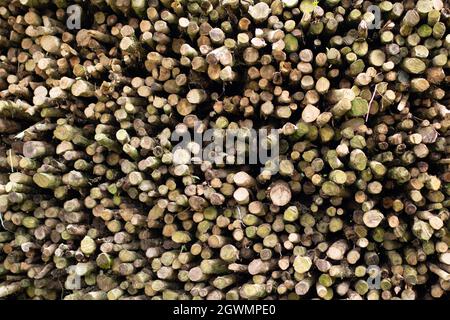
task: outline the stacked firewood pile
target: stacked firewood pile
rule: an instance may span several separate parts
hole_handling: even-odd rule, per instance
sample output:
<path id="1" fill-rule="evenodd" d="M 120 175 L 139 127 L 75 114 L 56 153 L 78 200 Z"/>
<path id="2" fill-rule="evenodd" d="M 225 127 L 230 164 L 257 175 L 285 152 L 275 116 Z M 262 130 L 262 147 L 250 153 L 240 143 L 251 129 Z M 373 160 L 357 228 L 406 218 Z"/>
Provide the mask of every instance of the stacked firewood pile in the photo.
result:
<path id="1" fill-rule="evenodd" d="M 445 0 L 362 1 L 337 0 L 0 0 L 0 299 L 177 299 L 182 300 L 293 299 L 444 299 L 450 287 L 450 129 L 450 33 L 450 8 Z M 209 158 L 194 157 L 209 147 L 212 140 L 190 143 L 179 149 L 173 136 L 202 134 L 212 131 L 218 141 L 232 132 L 270 131 L 260 144 L 267 149 L 276 147 L 278 153 L 266 162 L 235 161 L 253 155 L 249 142 L 225 152 L 210 147 Z"/>

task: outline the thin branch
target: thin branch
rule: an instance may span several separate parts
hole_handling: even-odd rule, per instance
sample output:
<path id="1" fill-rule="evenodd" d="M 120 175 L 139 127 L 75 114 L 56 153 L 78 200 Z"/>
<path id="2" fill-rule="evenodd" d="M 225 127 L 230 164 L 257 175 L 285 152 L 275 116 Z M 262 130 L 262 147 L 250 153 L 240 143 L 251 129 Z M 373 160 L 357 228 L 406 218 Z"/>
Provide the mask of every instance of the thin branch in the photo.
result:
<path id="1" fill-rule="evenodd" d="M 370 103 L 369 101 L 368 111 L 366 115 L 365 122 L 369 121 L 368 120 L 371 109 L 372 104 L 377 91 L 377 88 L 378 84 L 376 84 L 371 98 Z"/>

